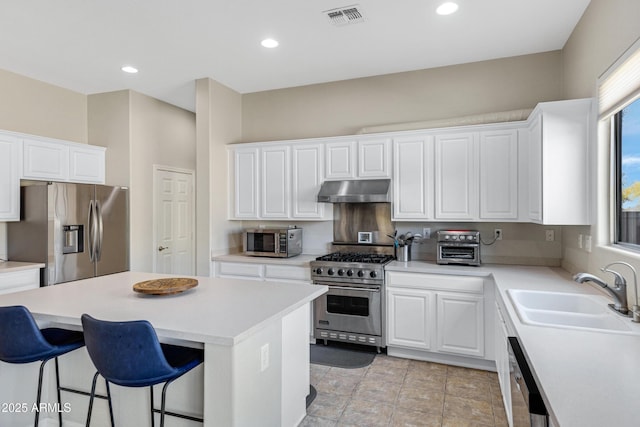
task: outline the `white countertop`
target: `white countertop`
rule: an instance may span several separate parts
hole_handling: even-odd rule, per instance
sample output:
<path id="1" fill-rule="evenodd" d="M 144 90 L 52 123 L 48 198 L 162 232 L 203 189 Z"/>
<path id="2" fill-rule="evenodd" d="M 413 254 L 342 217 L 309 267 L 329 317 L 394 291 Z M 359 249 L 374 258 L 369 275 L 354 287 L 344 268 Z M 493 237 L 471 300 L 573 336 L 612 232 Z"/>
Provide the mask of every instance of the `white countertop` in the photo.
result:
<path id="1" fill-rule="evenodd" d="M 25 270 L 45 268 L 45 264 L 41 263 L 17 262 L 15 261 L 2 261 L 0 264 L 0 274 L 5 273 Z"/>
<path id="2" fill-rule="evenodd" d="M 228 255 L 224 255 L 213 257 L 212 261 L 234 262 L 243 263 L 268 264 L 273 264 L 294 266 L 309 267 L 309 262 L 316 259 L 319 255 L 301 254 L 293 257 L 287 258 L 262 257 L 250 256 L 242 254 L 230 254 Z"/>
<path id="3" fill-rule="evenodd" d="M 262 282 L 218 278 L 196 277 L 199 282 L 197 287 L 180 294 L 164 296 L 143 295 L 132 291 L 133 284 L 145 280 L 172 276 L 149 273 L 126 272 L 116 274 L 40 288 L 1 296 L 3 305 L 21 304 L 29 308 L 40 324 L 62 325 L 80 327 L 80 315 L 87 313 L 102 320 L 128 320 L 145 319 L 151 322 L 160 337 L 199 343 L 210 343 L 222 345 L 234 345 L 242 341 L 267 324 L 283 317 L 326 292 L 327 286 Z"/>
<path id="4" fill-rule="evenodd" d="M 640 335 L 632 335 L 528 325 L 521 322 L 506 291 L 510 289 L 525 289 L 605 295 L 591 285 L 574 283 L 567 272 L 558 268 L 491 265 L 476 267 L 438 265 L 434 263 L 416 261 L 407 263 L 393 262 L 384 268 L 388 271 L 408 271 L 425 273 L 492 276 L 497 286 L 497 295 L 502 299 L 535 374 L 553 420 L 557 427 L 595 427 L 612 426 L 623 427 L 640 425 L 640 414 L 637 408 L 637 402 L 640 395 Z M 640 330 L 640 326 L 629 321 L 633 328 Z"/>

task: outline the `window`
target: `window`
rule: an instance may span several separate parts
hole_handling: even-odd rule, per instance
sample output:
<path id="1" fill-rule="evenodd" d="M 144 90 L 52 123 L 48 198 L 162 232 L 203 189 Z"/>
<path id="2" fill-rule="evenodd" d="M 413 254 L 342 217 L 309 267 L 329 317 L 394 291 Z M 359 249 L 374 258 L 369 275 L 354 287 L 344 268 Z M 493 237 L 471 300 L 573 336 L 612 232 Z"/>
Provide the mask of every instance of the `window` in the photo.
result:
<path id="1" fill-rule="evenodd" d="M 616 217 L 615 242 L 621 244 L 634 245 L 634 249 L 640 250 L 640 99 L 633 102 L 615 114 L 613 118 L 613 123 L 615 150 L 615 207 Z"/>

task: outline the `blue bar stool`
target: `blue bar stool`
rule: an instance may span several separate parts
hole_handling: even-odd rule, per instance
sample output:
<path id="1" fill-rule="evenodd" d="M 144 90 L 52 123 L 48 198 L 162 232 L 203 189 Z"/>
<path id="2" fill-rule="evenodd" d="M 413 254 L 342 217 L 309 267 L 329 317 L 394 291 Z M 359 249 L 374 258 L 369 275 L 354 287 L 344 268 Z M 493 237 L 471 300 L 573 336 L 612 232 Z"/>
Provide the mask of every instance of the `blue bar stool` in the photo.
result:
<path id="1" fill-rule="evenodd" d="M 61 405 L 58 357 L 66 353 L 84 346 L 83 333 L 78 331 L 72 331 L 56 328 L 39 329 L 33 317 L 25 306 L 10 306 L 8 307 L 0 307 L 0 360 L 7 363 L 20 364 L 41 361 L 39 373 L 38 387 L 36 405 L 40 406 L 44 366 L 51 358 L 55 359 L 55 369 L 58 405 Z M 35 415 L 34 427 L 39 425 L 39 409 Z M 58 410 L 59 425 L 62 426 L 62 411 Z"/>
<path id="2" fill-rule="evenodd" d="M 164 414 L 194 421 L 203 422 L 201 418 L 165 411 L 166 391 L 169 384 L 203 362 L 203 350 L 165 344 L 161 344 L 153 327 L 148 321 L 142 320 L 119 322 L 104 321 L 96 319 L 85 313 L 81 317 L 84 331 L 86 346 L 91 359 L 97 370 L 93 381 L 86 426 L 89 427 L 97 377 L 100 373 L 105 379 L 112 427 L 114 420 L 109 387 L 109 383 L 127 387 L 150 387 L 150 403 L 151 425 L 155 426 L 154 413 L 160 412 L 161 427 L 164 427 Z M 161 410 L 154 409 L 153 385 L 163 383 Z"/>

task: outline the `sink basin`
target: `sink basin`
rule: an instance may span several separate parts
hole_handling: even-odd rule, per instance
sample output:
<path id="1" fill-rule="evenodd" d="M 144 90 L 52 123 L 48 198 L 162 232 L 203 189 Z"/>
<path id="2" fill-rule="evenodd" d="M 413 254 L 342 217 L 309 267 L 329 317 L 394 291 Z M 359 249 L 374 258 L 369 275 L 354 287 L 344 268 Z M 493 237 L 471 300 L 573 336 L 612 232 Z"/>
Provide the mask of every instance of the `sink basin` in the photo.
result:
<path id="1" fill-rule="evenodd" d="M 597 296 L 581 294 L 520 290 L 509 290 L 512 300 L 518 305 L 527 310 L 544 310 L 566 312 L 588 314 L 604 314 L 608 309 L 602 298 Z"/>
<path id="2" fill-rule="evenodd" d="M 526 324 L 566 328 L 625 333 L 633 332 L 627 320 L 610 311 L 607 306 L 608 302 L 606 298 L 594 295 L 522 290 L 507 290 L 508 294 L 513 302 L 521 321 Z"/>

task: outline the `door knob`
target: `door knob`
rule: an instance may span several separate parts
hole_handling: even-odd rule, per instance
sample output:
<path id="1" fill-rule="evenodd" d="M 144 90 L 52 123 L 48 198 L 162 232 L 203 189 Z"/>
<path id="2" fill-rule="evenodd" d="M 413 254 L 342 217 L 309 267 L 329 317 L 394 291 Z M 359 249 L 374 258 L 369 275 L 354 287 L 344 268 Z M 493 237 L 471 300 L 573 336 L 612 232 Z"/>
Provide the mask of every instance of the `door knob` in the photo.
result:
<path id="1" fill-rule="evenodd" d="M 168 247 L 159 246 L 158 248 L 158 252 L 159 250 L 160 252 L 164 250 L 169 249 Z"/>

